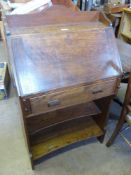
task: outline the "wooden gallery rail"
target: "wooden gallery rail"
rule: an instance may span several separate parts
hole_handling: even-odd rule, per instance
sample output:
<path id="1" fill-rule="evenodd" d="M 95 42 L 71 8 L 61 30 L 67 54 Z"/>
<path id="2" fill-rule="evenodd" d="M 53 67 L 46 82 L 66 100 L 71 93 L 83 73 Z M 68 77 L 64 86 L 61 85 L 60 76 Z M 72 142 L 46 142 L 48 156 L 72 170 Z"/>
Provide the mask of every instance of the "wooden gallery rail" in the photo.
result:
<path id="1" fill-rule="evenodd" d="M 18 93 L 21 107 L 31 161 L 33 168 L 37 161 L 53 152 L 66 146 L 89 138 L 96 137 L 102 142 L 104 138 L 108 111 L 111 100 L 116 93 L 119 85 L 121 73 L 121 65 L 113 31 L 107 18 L 100 12 L 95 11 L 89 12 L 72 11 L 72 9 L 62 5 L 55 4 L 51 7 L 39 13 L 23 15 L 6 16 L 6 26 L 8 29 L 7 44 L 9 51 L 11 68 Z"/>

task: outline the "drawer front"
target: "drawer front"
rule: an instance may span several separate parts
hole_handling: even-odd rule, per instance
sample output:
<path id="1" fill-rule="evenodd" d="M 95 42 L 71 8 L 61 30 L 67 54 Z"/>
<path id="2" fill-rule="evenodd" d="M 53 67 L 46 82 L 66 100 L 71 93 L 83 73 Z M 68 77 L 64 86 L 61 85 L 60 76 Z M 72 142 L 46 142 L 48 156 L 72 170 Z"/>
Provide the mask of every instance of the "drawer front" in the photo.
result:
<path id="1" fill-rule="evenodd" d="M 76 88 L 72 88 L 64 91 L 59 91 L 54 93 L 50 93 L 43 95 L 35 97 L 29 99 L 31 107 L 31 113 L 34 114 L 48 112 L 52 110 L 54 110 L 62 108 L 69 106 L 76 105 L 78 104 L 87 102 L 104 97 L 114 94 L 115 94 L 116 87 L 117 83 L 117 79 L 113 79 L 113 80 L 106 81 L 102 81 L 102 82 L 90 85 L 87 85 Z"/>

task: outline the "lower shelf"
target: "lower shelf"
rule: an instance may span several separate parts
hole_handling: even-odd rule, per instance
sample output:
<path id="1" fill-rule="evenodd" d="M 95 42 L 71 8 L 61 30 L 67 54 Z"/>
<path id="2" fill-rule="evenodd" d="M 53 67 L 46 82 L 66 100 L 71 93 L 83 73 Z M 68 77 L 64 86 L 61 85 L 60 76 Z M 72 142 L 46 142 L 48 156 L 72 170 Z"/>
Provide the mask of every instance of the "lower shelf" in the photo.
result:
<path id="1" fill-rule="evenodd" d="M 129 39 L 131 39 L 131 33 L 121 33 L 121 35 Z"/>
<path id="2" fill-rule="evenodd" d="M 36 160 L 42 157 L 47 155 L 48 154 L 61 148 L 63 148 L 71 144 L 88 139 L 88 138 L 100 136 L 104 133 L 103 132 L 100 128 L 92 118 L 89 118 L 87 122 L 81 123 L 79 125 L 77 129 L 76 125 L 74 129 L 73 127 L 70 131 L 70 133 L 68 129 L 67 128 L 67 133 L 65 128 L 65 132 L 63 134 L 57 135 L 51 138 L 47 139 L 41 143 L 35 145 L 31 147 L 32 151 L 33 160 Z"/>

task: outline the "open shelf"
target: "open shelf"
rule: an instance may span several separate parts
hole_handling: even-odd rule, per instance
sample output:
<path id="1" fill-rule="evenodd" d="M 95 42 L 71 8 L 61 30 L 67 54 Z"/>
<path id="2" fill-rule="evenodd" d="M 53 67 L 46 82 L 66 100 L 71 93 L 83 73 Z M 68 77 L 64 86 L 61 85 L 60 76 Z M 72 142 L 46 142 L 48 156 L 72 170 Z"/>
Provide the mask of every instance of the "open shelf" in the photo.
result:
<path id="1" fill-rule="evenodd" d="M 119 37 L 128 43 L 130 43 L 131 37 L 131 19 L 130 21 L 131 17 L 131 10 L 125 9 L 124 10 L 121 21 L 119 32 Z"/>
<path id="2" fill-rule="evenodd" d="M 130 39 L 131 39 L 131 33 L 121 33 L 122 36 L 127 38 Z"/>
<path id="3" fill-rule="evenodd" d="M 56 128 L 56 133 L 53 129 L 52 134 L 51 136 L 49 132 L 45 133 L 45 137 L 43 137 L 43 142 L 41 138 L 40 139 L 40 143 L 33 143 L 34 145 L 33 144 L 31 148 L 32 150 L 33 160 L 37 160 L 42 157 L 48 155 L 48 154 L 61 148 L 63 148 L 71 144 L 88 139 L 88 138 L 100 136 L 104 133 L 103 132 L 93 119 L 89 118 L 85 118 L 85 120 L 78 120 L 76 126 L 76 122 L 72 122 L 72 124 L 70 124 L 70 127 L 66 126 L 62 129 L 58 131 L 60 132 L 58 133 Z M 38 137 L 37 138 L 38 140 Z"/>
<path id="4" fill-rule="evenodd" d="M 47 112 L 43 114 L 39 114 L 35 116 L 33 116 L 33 115 L 27 118 L 26 119 L 29 132 L 30 135 L 33 135 L 38 133 L 42 131 L 43 129 L 51 127 L 55 125 L 69 121 L 76 119 L 85 117 L 86 116 L 91 116 L 100 114 L 101 112 L 94 102 L 86 102 L 88 103 L 84 103 L 72 106 L 67 107 L 63 109 L 60 109 L 49 112 Z"/>

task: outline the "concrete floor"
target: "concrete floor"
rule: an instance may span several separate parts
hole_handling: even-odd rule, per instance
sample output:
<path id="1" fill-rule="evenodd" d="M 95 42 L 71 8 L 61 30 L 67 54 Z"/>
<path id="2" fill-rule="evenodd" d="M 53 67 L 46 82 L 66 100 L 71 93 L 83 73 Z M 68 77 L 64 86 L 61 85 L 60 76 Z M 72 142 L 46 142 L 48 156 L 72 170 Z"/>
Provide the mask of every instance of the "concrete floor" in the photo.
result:
<path id="1" fill-rule="evenodd" d="M 27 150 L 25 142 L 24 137 L 21 120 L 21 115 L 18 101 L 16 93 L 14 88 L 11 88 L 10 96 L 8 100 L 0 101 L 0 175 L 59 175 L 57 174 L 64 175 L 131 175 L 131 148 L 127 147 L 120 137 L 118 138 L 113 146 L 109 148 L 106 147 L 105 144 L 101 144 L 94 140 L 94 141 L 71 150 L 58 155 L 36 166 L 35 171 L 32 171 L 31 168 Z M 0 43 L 0 61 L 3 61 L 6 57 L 3 48 L 2 43 Z M 109 123 L 108 136 L 112 129 Z"/>

